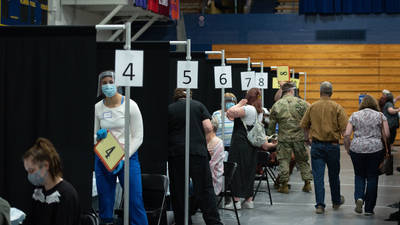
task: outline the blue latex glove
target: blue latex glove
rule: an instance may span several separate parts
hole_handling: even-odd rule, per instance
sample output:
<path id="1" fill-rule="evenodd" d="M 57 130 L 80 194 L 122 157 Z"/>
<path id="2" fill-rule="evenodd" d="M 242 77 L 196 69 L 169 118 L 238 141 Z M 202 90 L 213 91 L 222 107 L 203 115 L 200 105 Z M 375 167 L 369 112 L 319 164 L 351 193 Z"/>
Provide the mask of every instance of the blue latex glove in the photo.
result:
<path id="1" fill-rule="evenodd" d="M 114 175 L 118 173 L 122 168 L 123 170 L 124 164 L 124 160 L 121 160 L 117 167 L 111 172 L 114 174 Z"/>
<path id="2" fill-rule="evenodd" d="M 103 139 L 107 137 L 107 130 L 105 129 L 102 129 L 98 130 L 96 134 L 97 136 L 97 140 L 99 140 Z"/>

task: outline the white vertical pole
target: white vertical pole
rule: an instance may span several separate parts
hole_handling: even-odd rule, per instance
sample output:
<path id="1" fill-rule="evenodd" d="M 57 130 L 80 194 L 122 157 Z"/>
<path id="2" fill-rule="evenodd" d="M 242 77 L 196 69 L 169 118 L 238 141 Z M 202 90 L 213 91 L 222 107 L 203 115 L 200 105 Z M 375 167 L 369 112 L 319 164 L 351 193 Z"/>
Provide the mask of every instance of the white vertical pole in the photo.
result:
<path id="1" fill-rule="evenodd" d="M 221 132 L 223 143 L 225 142 L 225 133 L 224 135 L 225 127 L 225 96 L 224 98 L 225 92 L 225 88 L 221 88 L 221 124 L 222 122 Z M 221 50 L 221 66 L 225 66 L 225 50 Z"/>
<path id="2" fill-rule="evenodd" d="M 306 96 L 307 82 L 307 72 L 304 72 L 305 76 L 304 87 L 304 100 L 306 100 Z"/>
<path id="3" fill-rule="evenodd" d="M 189 157 L 190 145 L 189 147 L 190 141 L 190 88 L 186 88 L 186 117 L 185 138 L 185 190 L 185 204 L 184 218 L 185 220 L 183 224 L 188 225 L 189 215 Z M 191 40 L 189 39 L 187 40 L 186 49 L 186 60 L 189 61 L 191 60 Z"/>
<path id="4" fill-rule="evenodd" d="M 247 70 L 250 71 L 251 71 L 251 59 L 249 56 L 247 59 L 248 63 L 247 61 L 248 66 Z"/>
<path id="5" fill-rule="evenodd" d="M 126 85 L 125 90 L 125 143 L 124 148 L 125 152 L 125 156 L 124 179 L 124 225 L 129 225 L 129 185 L 130 181 L 129 168 L 129 150 L 130 144 L 129 146 L 130 135 L 129 131 L 130 123 L 130 87 Z M 131 50 L 131 25 L 128 21 L 126 24 L 125 22 L 125 36 L 126 34 L 125 47 L 124 45 L 125 50 Z"/>
<path id="6" fill-rule="evenodd" d="M 261 96 L 262 94 L 261 98 L 262 96 L 262 107 L 264 107 L 264 90 L 262 87 L 261 92 Z M 265 73 L 264 72 L 264 68 L 263 61 L 260 62 L 261 70 L 261 74 Z M 265 82 L 268 82 L 268 76 L 267 79 Z"/>

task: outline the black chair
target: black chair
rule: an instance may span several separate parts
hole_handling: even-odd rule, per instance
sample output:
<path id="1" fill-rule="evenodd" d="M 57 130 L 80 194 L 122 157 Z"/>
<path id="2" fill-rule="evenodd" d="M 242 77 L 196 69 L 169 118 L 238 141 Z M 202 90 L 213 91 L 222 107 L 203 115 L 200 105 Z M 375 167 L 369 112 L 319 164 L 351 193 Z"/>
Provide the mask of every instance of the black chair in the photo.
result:
<path id="1" fill-rule="evenodd" d="M 168 183 L 169 183 L 168 179 L 165 175 L 157 174 L 142 174 L 142 193 L 144 205 L 148 219 L 149 225 L 156 224 L 158 225 L 163 224 L 167 224 L 166 207 L 166 196 L 168 188 Z"/>
<path id="2" fill-rule="evenodd" d="M 227 199 L 226 198 L 228 195 L 229 194 L 234 207 L 234 211 L 237 219 L 238 225 L 240 225 L 240 222 L 239 217 L 237 211 L 236 205 L 234 203 L 234 198 L 231 191 L 231 183 L 232 179 L 237 167 L 237 163 L 233 162 L 224 162 L 224 168 L 225 186 L 224 191 L 219 194 L 220 199 L 217 205 L 221 205 L 220 204 L 223 198 Z"/>
<path id="3" fill-rule="evenodd" d="M 270 191 L 269 178 L 267 177 L 271 177 L 271 178 L 275 183 L 276 178 L 274 176 L 272 171 L 269 170 L 271 170 L 270 165 L 271 167 L 270 158 L 270 153 L 265 151 L 258 151 L 257 156 L 258 165 L 261 166 L 261 172 L 262 170 L 261 176 L 256 178 L 259 181 L 253 197 L 253 202 L 259 190 L 260 185 L 263 180 L 264 180 L 267 182 L 268 192 L 271 206 L 273 204 L 272 202 L 271 189 Z"/>

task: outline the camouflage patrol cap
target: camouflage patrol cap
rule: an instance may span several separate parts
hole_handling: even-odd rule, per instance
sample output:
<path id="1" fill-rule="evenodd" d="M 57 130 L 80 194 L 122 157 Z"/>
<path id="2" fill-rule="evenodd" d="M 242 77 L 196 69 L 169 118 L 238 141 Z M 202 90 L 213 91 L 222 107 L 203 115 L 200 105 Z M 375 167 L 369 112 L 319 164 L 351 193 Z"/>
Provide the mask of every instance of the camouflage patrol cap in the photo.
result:
<path id="1" fill-rule="evenodd" d="M 283 92 L 287 92 L 292 89 L 295 89 L 296 88 L 296 84 L 293 82 L 287 82 L 282 85 L 282 90 Z"/>

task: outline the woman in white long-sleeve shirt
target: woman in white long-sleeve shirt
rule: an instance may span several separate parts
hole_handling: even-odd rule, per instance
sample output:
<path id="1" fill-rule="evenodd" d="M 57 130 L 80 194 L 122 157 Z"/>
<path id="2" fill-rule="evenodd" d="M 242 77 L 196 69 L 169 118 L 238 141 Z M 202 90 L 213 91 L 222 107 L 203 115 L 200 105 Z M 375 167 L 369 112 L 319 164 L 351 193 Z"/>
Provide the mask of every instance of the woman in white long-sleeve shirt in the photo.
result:
<path id="1" fill-rule="evenodd" d="M 98 102 L 95 106 L 95 122 L 94 127 L 95 139 L 95 143 L 107 135 L 107 130 L 111 132 L 123 147 L 125 142 L 124 125 L 125 104 L 126 100 L 125 97 L 118 93 L 116 85 L 114 83 L 114 71 L 104 71 L 99 76 L 99 88 L 101 85 L 101 92 L 105 95 L 105 99 Z M 148 223 L 142 197 L 141 170 L 137 151 L 143 140 L 143 126 L 141 113 L 137 104 L 133 100 L 129 99 L 130 103 L 130 135 L 129 158 L 130 162 L 129 197 L 129 217 L 130 225 L 147 225 Z M 96 154 L 95 159 L 95 166 L 96 182 L 99 199 L 99 213 L 102 224 L 113 224 L 113 212 L 115 196 L 116 178 L 118 177 L 123 187 L 124 173 L 123 168 L 125 157 L 115 169 L 111 173 L 107 170 Z"/>

